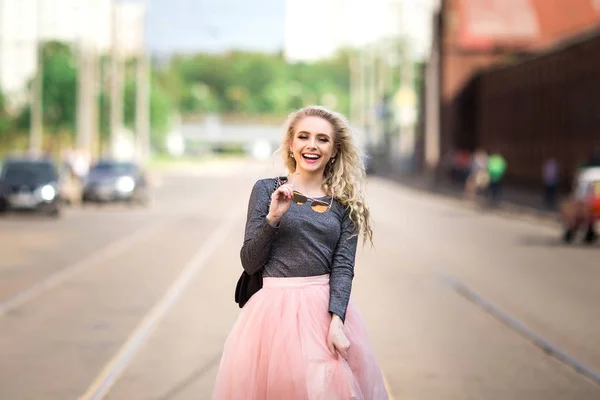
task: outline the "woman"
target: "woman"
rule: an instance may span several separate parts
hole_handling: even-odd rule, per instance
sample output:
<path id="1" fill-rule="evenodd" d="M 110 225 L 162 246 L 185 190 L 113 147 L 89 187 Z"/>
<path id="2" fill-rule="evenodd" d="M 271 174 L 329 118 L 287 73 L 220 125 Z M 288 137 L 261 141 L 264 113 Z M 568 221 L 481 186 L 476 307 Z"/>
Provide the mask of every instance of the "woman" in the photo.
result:
<path id="1" fill-rule="evenodd" d="M 262 179 L 255 184 L 250 197 L 244 242 L 241 251 L 241 258 L 244 269 L 251 274 L 262 271 L 264 278 L 263 288 L 253 295 L 243 309 L 226 343 L 213 395 L 215 400 L 232 399 L 312 399 L 334 400 L 361 399 L 375 400 L 388 398 L 380 371 L 367 337 L 365 326 L 350 297 L 358 235 L 362 234 L 365 241 L 372 239 L 369 211 L 360 187 L 364 175 L 364 165 L 347 123 L 342 116 L 319 106 L 310 106 L 291 114 L 281 148 L 290 175 L 287 183 L 275 189 L 275 179 Z"/>

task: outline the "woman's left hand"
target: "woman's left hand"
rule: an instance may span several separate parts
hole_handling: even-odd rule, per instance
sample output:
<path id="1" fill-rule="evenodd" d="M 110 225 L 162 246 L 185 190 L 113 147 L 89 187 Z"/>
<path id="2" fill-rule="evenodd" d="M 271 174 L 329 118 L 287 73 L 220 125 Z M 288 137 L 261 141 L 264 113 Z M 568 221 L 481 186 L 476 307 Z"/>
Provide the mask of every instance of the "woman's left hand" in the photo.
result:
<path id="1" fill-rule="evenodd" d="M 329 330 L 327 338 L 327 346 L 331 353 L 335 356 L 340 355 L 347 360 L 348 356 L 348 351 L 350 347 L 350 343 L 345 334 L 343 328 L 343 323 L 340 317 L 334 314 L 331 321 Z"/>

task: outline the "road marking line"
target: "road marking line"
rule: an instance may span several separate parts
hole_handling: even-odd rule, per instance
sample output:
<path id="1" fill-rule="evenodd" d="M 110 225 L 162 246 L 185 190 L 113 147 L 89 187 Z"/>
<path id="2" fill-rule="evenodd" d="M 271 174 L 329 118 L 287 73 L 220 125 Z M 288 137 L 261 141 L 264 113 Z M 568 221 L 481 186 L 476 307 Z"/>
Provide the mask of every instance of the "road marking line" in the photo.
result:
<path id="1" fill-rule="evenodd" d="M 82 400 L 95 399 L 103 399 L 108 393 L 139 349 L 149 337 L 153 330 L 161 319 L 177 301 L 208 260 L 227 237 L 236 222 L 240 217 L 237 212 L 232 212 L 229 217 L 218 227 L 216 231 L 201 247 L 171 285 L 160 301 L 156 303 L 131 334 L 113 358 L 105 366 L 98 377 L 94 380 L 85 393 L 78 399 Z"/>
<path id="2" fill-rule="evenodd" d="M 390 387 L 389 382 L 384 374 L 382 374 L 384 383 L 384 386 L 387 392 L 388 396 L 388 400 L 395 400 L 395 398 Z"/>
<path id="3" fill-rule="evenodd" d="M 17 308 L 75 276 L 95 264 L 108 259 L 122 252 L 131 246 L 151 236 L 165 227 L 177 221 L 170 221 L 159 223 L 150 227 L 143 227 L 126 237 L 110 243 L 104 247 L 98 250 L 91 255 L 79 261 L 52 274 L 46 278 L 30 287 L 21 291 L 4 302 L 0 302 L 0 317 L 4 316 L 8 312 Z"/>
<path id="4" fill-rule="evenodd" d="M 463 282 L 453 276 L 439 272 L 434 272 L 459 294 L 469 301 L 478 306 L 505 324 L 510 328 L 519 333 L 546 353 L 552 356 L 564 364 L 571 367 L 578 373 L 585 376 L 597 385 L 600 385 L 600 374 L 576 359 L 543 337 L 527 327 L 526 325 L 486 299 Z"/>
<path id="5" fill-rule="evenodd" d="M 428 262 L 421 260 L 417 260 L 412 256 L 408 255 L 405 251 L 401 251 L 408 259 L 430 271 L 445 284 L 468 301 L 479 307 L 517 333 L 547 354 L 565 365 L 570 367 L 576 372 L 586 377 L 596 385 L 600 385 L 600 373 L 581 362 L 539 334 L 527 327 L 527 325 L 511 315 L 507 312 L 484 297 L 458 278 L 435 267 L 431 266 Z M 430 253 L 439 258 L 444 259 L 439 251 L 435 251 Z M 384 238 L 388 245 L 392 245 L 388 238 Z"/>

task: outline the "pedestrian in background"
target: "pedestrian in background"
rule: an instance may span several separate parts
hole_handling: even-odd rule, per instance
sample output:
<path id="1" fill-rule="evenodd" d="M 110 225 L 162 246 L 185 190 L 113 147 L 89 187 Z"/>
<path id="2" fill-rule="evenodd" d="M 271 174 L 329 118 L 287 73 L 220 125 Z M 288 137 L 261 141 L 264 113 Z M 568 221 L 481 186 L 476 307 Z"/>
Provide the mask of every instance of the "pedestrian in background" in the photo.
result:
<path id="1" fill-rule="evenodd" d="M 464 185 L 468 179 L 471 169 L 471 165 L 472 161 L 470 152 L 464 149 L 460 149 L 455 155 L 453 162 L 453 178 L 454 182 L 460 185 Z"/>
<path id="2" fill-rule="evenodd" d="M 476 198 L 478 192 L 484 190 L 487 186 L 489 182 L 489 177 L 487 169 L 488 159 L 487 153 L 482 149 L 478 149 L 472 157 L 470 174 L 465 184 L 464 194 L 466 199 L 473 200 Z"/>
<path id="3" fill-rule="evenodd" d="M 489 157 L 487 166 L 489 178 L 489 199 L 491 203 L 496 203 L 500 200 L 502 192 L 502 185 L 505 173 L 507 166 L 505 159 L 498 153 L 494 153 Z"/>
<path id="4" fill-rule="evenodd" d="M 263 287 L 254 294 L 244 306 L 226 342 L 212 399 L 274 400 L 279 399 L 387 399 L 388 395 L 362 319 L 350 297 L 358 237 L 361 233 L 365 241 L 373 239 L 369 211 L 362 188 L 365 173 L 363 161 L 345 118 L 320 106 L 309 106 L 290 115 L 281 148 L 289 175 L 286 183 L 276 188 L 276 179 L 262 179 L 255 183 L 250 196 L 244 241 L 241 251 L 242 265 L 248 274 L 263 273 Z"/>
<path id="5" fill-rule="evenodd" d="M 559 166 L 558 161 L 554 158 L 549 158 L 544 164 L 542 170 L 543 179 L 544 187 L 544 204 L 546 208 L 550 209 L 554 209 L 556 206 L 556 201 L 557 193 L 559 182 Z"/>

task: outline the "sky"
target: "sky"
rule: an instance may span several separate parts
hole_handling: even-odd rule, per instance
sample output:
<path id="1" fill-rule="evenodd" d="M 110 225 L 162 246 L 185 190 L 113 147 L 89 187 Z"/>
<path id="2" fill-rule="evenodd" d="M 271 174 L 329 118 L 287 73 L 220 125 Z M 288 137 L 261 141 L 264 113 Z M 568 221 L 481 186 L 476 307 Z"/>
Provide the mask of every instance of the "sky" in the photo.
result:
<path id="1" fill-rule="evenodd" d="M 340 46 L 361 46 L 375 41 L 382 36 L 394 36 L 403 31 L 421 58 L 428 51 L 431 14 L 422 10 L 430 10 L 438 0 L 144 0 L 148 6 L 147 33 L 146 47 L 154 54 L 167 57 L 173 53 L 220 52 L 235 49 L 268 52 L 284 51 L 289 60 L 313 60 L 329 56 Z"/>
<path id="2" fill-rule="evenodd" d="M 168 55 L 174 52 L 192 52 L 201 51 L 220 52 L 235 48 L 269 52 L 277 52 L 284 47 L 285 0 L 146 0 L 148 7 L 147 32 L 147 45 L 154 54 Z"/>

